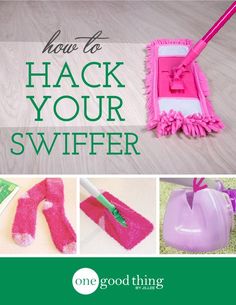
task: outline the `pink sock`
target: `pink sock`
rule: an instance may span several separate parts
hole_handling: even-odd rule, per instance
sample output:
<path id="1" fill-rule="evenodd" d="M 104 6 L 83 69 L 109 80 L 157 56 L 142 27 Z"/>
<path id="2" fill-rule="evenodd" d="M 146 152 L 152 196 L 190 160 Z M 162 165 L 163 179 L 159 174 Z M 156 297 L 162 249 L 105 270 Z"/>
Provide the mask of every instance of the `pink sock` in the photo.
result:
<path id="1" fill-rule="evenodd" d="M 44 204 L 43 212 L 45 216 L 48 223 L 52 238 L 54 243 L 58 250 L 64 253 L 71 254 L 76 253 L 76 235 L 72 227 L 67 219 L 65 215 L 64 206 L 64 192 L 63 181 L 58 178 L 49 178 L 45 179 L 46 191 L 46 200 Z"/>
<path id="2" fill-rule="evenodd" d="M 14 221 L 12 229 L 12 236 L 14 240 L 18 245 L 22 246 L 26 246 L 30 245 L 33 241 L 35 237 L 36 221 L 37 208 L 39 203 L 45 198 L 45 181 L 42 181 L 29 190 L 21 196 L 18 200 L 18 204 Z"/>

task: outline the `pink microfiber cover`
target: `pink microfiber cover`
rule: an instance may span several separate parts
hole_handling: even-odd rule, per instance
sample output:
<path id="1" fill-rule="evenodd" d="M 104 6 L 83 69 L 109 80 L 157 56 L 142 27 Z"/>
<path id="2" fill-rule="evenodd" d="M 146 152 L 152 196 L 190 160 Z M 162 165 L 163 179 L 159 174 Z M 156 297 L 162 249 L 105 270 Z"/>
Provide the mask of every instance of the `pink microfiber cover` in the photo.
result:
<path id="1" fill-rule="evenodd" d="M 160 47 L 166 46 L 173 47 L 180 45 L 187 47 L 191 49 L 193 42 L 187 39 L 178 39 L 176 40 L 163 39 L 152 41 L 147 47 L 147 73 L 146 82 L 147 104 L 148 119 L 147 126 L 148 130 L 156 129 L 157 136 L 167 136 L 182 131 L 186 136 L 197 137 L 202 137 L 213 132 L 218 132 L 225 127 L 220 119 L 217 115 L 216 115 L 208 98 L 209 94 L 208 82 L 196 61 L 192 63 L 189 68 L 192 72 L 195 80 L 195 85 L 190 82 L 186 83 L 185 91 L 182 95 L 179 93 L 172 93 L 169 89 L 170 71 L 159 71 L 163 62 L 166 64 L 165 60 L 168 60 L 168 55 L 160 55 L 158 51 Z M 160 111 L 160 105 L 159 101 L 163 96 L 163 92 L 165 92 L 164 96 L 167 98 L 173 97 L 174 98 L 178 97 L 184 99 L 186 98 L 186 93 L 190 93 L 189 97 L 194 97 L 192 87 L 196 85 L 197 95 L 200 102 L 201 110 L 202 113 L 195 113 L 185 116 L 179 111 L 172 109 L 168 111 Z M 172 60 L 176 58 L 170 56 L 169 59 Z M 162 77 L 160 82 L 160 72 Z"/>
<path id="2" fill-rule="evenodd" d="M 131 249 L 135 246 L 145 238 L 152 232 L 153 228 L 153 224 L 136 212 L 130 208 L 125 204 L 121 201 L 108 192 L 104 192 L 103 196 L 108 199 L 111 203 L 115 205 L 117 209 L 125 220 L 127 224 L 127 227 L 123 227 L 114 217 L 97 199 L 92 196 L 81 202 L 80 206 L 83 212 L 117 241 L 126 249 Z"/>

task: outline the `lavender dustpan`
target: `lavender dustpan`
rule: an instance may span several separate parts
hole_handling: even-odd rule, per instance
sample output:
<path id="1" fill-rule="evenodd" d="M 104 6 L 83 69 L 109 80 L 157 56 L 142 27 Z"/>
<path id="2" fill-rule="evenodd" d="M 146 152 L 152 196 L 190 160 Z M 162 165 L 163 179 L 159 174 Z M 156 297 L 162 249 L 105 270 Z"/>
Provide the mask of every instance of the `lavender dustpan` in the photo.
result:
<path id="1" fill-rule="evenodd" d="M 172 192 L 168 203 L 164 219 L 163 232 L 163 236 L 166 244 L 177 249 L 192 252 L 205 252 L 212 251 L 226 247 L 229 241 L 230 232 L 233 225 L 233 210 L 231 202 L 228 195 L 219 191 L 207 188 L 206 188 L 194 193 L 191 189 L 180 189 Z"/>

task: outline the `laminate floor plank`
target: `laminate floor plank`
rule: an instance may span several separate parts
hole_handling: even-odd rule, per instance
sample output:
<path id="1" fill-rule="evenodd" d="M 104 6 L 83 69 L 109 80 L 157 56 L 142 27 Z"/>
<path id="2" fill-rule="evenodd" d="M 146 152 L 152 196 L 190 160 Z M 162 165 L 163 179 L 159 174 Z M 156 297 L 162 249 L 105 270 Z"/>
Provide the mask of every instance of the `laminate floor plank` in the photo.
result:
<path id="1" fill-rule="evenodd" d="M 236 170 L 236 122 L 235 118 L 236 114 L 236 63 L 235 58 L 236 50 L 235 19 L 231 20 L 214 39 L 205 50 L 203 55 L 199 58 L 199 62 L 208 79 L 211 92 L 210 98 L 216 112 L 224 122 L 225 128 L 221 133 L 201 139 L 189 139 L 182 135 L 156 139 L 154 132 L 146 131 L 146 100 L 144 84 L 145 74 L 145 45 L 155 38 L 177 38 L 184 37 L 198 40 L 231 2 L 223 1 L 95 1 L 0 1 L 0 90 L 1 94 L 0 105 L 0 173 L 33 173 L 114 174 L 122 173 L 127 174 L 141 173 L 154 174 L 234 174 Z M 54 150 L 49 157 L 44 151 L 37 156 L 34 152 L 31 143 L 24 138 L 25 152 L 18 156 L 11 154 L 10 150 L 13 146 L 11 138 L 13 133 L 18 132 L 24 133 L 30 130 L 34 133 L 44 131 L 50 141 L 54 132 L 71 132 L 75 131 L 94 132 L 136 132 L 139 136 L 138 149 L 142 155 L 107 156 L 105 145 L 99 149 L 96 156 L 88 155 L 88 147 L 81 148 L 80 155 L 63 155 L 63 140 L 57 142 Z M 63 62 L 68 61 L 74 69 L 80 70 L 84 63 L 92 60 L 113 62 L 124 61 L 124 68 L 119 75 L 126 85 L 124 91 L 114 87 L 110 90 L 91 90 L 82 86 L 77 90 L 71 90 L 66 82 L 62 88 L 55 91 L 43 89 L 39 85 L 31 91 L 25 88 L 27 77 L 25 62 L 31 60 L 41 61 L 50 59 L 53 67 L 52 80 L 59 73 Z M 96 95 L 120 95 L 125 102 L 121 114 L 127 118 L 125 122 L 114 121 L 107 126 L 106 118 L 107 110 L 103 112 L 104 117 L 97 123 L 91 123 L 81 118 L 68 123 L 62 123 L 52 115 L 52 105 L 45 109 L 43 122 L 35 122 L 35 112 L 32 107 L 26 100 L 26 95 L 34 94 L 37 98 L 51 91 L 54 98 L 63 94 L 79 95 L 88 94 L 94 99 Z M 62 30 L 60 41 L 73 41 L 75 36 L 92 34 L 101 28 L 110 39 L 102 43 L 103 50 L 93 56 L 77 53 L 63 56 L 42 54 L 42 48 L 51 35 L 59 28 Z M 102 73 L 91 74 L 91 80 L 102 79 Z M 63 110 L 66 115 L 70 115 L 73 109 L 68 106 Z M 96 108 L 91 108 L 91 114 L 96 114 Z"/>

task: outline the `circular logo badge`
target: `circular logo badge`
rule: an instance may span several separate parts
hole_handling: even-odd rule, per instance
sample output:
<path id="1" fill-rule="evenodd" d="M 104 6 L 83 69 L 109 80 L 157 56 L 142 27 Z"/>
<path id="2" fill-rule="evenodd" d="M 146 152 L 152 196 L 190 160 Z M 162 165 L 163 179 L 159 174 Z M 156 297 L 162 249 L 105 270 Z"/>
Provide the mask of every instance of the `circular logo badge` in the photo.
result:
<path id="1" fill-rule="evenodd" d="M 82 268 L 75 272 L 74 276 L 73 274 L 72 282 L 73 286 L 76 291 L 81 294 L 86 295 L 92 294 L 92 293 L 96 291 L 99 285 L 99 278 L 97 274 L 93 269 L 87 268 Z"/>

